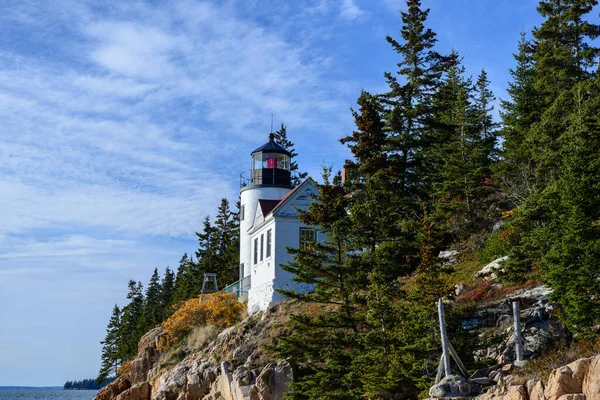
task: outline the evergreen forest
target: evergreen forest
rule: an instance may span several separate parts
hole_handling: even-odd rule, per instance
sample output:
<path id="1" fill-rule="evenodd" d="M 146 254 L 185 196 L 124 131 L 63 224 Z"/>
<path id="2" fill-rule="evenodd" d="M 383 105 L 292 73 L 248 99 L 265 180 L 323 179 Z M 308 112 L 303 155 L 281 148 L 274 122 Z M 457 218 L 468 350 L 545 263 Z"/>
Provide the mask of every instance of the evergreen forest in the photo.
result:
<path id="1" fill-rule="evenodd" d="M 456 249 L 464 260 L 483 263 L 508 255 L 498 279 L 507 287 L 538 281 L 553 289 L 551 300 L 557 302 L 560 316 L 574 341 L 598 337 L 600 326 L 600 123 L 599 26 L 590 21 L 598 0 L 540 0 L 536 8 L 543 20 L 532 32 L 523 32 L 515 47 L 507 98 L 496 99 L 484 68 L 475 76 L 466 75 L 459 49 L 439 49 L 435 33 L 428 26 L 428 13 L 419 0 L 409 0 L 400 15 L 399 34 L 385 38 L 397 57 L 397 69 L 382 73 L 387 89 L 381 93 L 361 92 L 352 113 L 357 128 L 339 141 L 352 152 L 341 173 L 325 165 L 319 194 L 300 218 L 305 224 L 318 226 L 326 239 L 301 249 L 290 249 L 295 260 L 282 268 L 295 274 L 297 281 L 315 286 L 311 293 L 282 292 L 289 298 L 311 306 L 292 319 L 272 351 L 290 361 L 299 373 L 289 399 L 414 399 L 431 385 L 431 377 L 424 373 L 430 354 L 439 354 L 435 302 L 440 298 L 453 299 L 456 270 L 443 264 L 437 255 L 443 250 Z M 139 336 L 168 317 L 174 304 L 198 295 L 203 272 L 218 272 L 222 283 L 237 281 L 238 234 L 237 217 L 224 198 L 214 222 L 206 217 L 195 256 L 183 255 L 175 272 L 167 268 L 161 279 L 156 269 L 144 291 L 141 282 L 129 281 L 129 305 L 115 307 L 107 329 L 99 380 L 116 372 L 118 365 L 134 355 Z M 479 345 L 476 335 L 461 328 L 460 318 L 473 304 L 448 301 L 446 318 L 454 345 L 470 368 L 474 366 L 471 354 Z M 277 139 L 282 144 L 287 138 L 283 124 Z"/>
<path id="2" fill-rule="evenodd" d="M 84 379 L 80 381 L 67 381 L 63 386 L 63 390 L 98 390 L 109 384 L 114 381 L 114 378 L 107 378 L 97 383 L 96 379 Z"/>

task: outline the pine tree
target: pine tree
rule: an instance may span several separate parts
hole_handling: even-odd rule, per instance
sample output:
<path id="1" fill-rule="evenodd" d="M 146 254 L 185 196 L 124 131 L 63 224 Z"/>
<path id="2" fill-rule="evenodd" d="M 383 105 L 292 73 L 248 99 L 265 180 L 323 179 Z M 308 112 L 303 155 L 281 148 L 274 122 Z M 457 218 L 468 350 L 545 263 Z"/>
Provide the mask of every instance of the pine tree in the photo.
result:
<path id="1" fill-rule="evenodd" d="M 544 282 L 554 289 L 552 296 L 562 307 L 561 319 L 566 322 L 571 331 L 579 337 L 592 337 L 599 334 L 598 325 L 600 321 L 600 234 L 600 160 L 600 136 L 600 77 L 576 85 L 571 92 L 571 97 L 573 113 L 569 117 L 571 124 L 568 130 L 561 136 L 561 176 L 557 183 L 555 191 L 555 201 L 552 208 L 551 222 L 554 233 L 546 238 L 552 240 L 552 245 L 544 258 L 544 267 L 540 273 Z"/>
<path id="2" fill-rule="evenodd" d="M 557 184 L 561 179 L 564 141 L 562 137 L 571 127 L 575 104 L 572 93 L 573 88 L 595 77 L 594 63 L 600 53 L 598 48 L 592 47 L 590 42 L 600 34 L 600 26 L 582 20 L 584 16 L 596 5 L 598 1 L 574 0 L 561 0 L 559 1 L 540 1 L 538 10 L 545 20 L 533 33 L 535 39 L 533 55 L 532 87 L 536 92 L 536 107 L 539 113 L 539 119 L 533 123 L 527 131 L 524 142 L 530 147 L 533 168 L 536 177 L 535 184 L 530 194 L 520 206 L 517 212 L 513 214 L 511 223 L 518 232 L 518 244 L 512 248 L 509 260 L 505 267 L 507 279 L 517 281 L 525 279 L 529 276 L 529 272 L 537 270 L 543 271 L 547 262 L 545 255 L 551 250 L 554 240 L 561 240 L 556 236 L 558 220 L 553 217 L 555 208 L 560 208 L 558 202 Z"/>
<path id="3" fill-rule="evenodd" d="M 190 260 L 187 253 L 184 253 L 181 258 L 176 273 L 172 299 L 171 304 L 174 304 L 188 299 L 187 294 L 187 281 L 192 278 L 189 276 L 188 267 Z"/>
<path id="4" fill-rule="evenodd" d="M 536 40 L 534 54 L 535 65 L 533 77 L 533 86 L 538 94 L 538 102 L 536 106 L 543 112 L 539 121 L 531 127 L 529 143 L 533 144 L 536 157 L 537 174 L 543 185 L 557 179 L 559 175 L 560 154 L 558 140 L 562 133 L 568 129 L 569 102 L 567 93 L 578 83 L 593 76 L 599 49 L 589 44 L 600 35 L 600 26 L 584 21 L 583 17 L 590 12 L 597 3 L 597 0 L 544 0 L 539 3 L 537 10 L 545 20 L 539 28 L 534 29 L 533 35 Z"/>
<path id="5" fill-rule="evenodd" d="M 501 163 L 496 166 L 496 174 L 503 187 L 503 194 L 515 205 L 522 204 L 527 197 L 533 194 L 537 181 L 532 145 L 528 142 L 529 138 L 528 131 L 535 122 L 539 121 L 540 116 L 536 91 L 533 86 L 534 61 L 533 56 L 533 45 L 523 32 L 518 44 L 518 53 L 513 55 L 517 63 L 516 68 L 509 70 L 512 79 L 507 90 L 511 100 L 501 100 L 501 106 L 502 128 L 500 132 L 502 139 Z"/>
<path id="6" fill-rule="evenodd" d="M 146 289 L 144 307 L 143 320 L 142 324 L 144 332 L 155 327 L 162 322 L 165 311 L 162 305 L 162 290 L 160 281 L 160 277 L 158 272 L 158 268 L 155 268 Z"/>
<path id="7" fill-rule="evenodd" d="M 426 133 L 427 146 L 423 150 L 424 159 L 425 179 L 428 188 L 432 210 L 430 217 L 434 220 L 438 231 L 444 231 L 446 238 L 445 242 L 465 238 L 481 229 L 487 219 L 485 213 L 489 205 L 487 200 L 490 191 L 488 181 L 491 174 L 491 163 L 495 146 L 497 124 L 493 122 L 491 112 L 494 108 L 490 105 L 495 99 L 489 88 L 489 83 L 486 72 L 482 71 L 474 85 L 470 78 L 464 78 L 464 68 L 460 63 L 457 53 L 453 52 L 452 57 L 457 60 L 449 69 L 435 99 L 433 117 L 437 125 Z"/>
<path id="8" fill-rule="evenodd" d="M 110 376 L 112 371 L 116 377 L 118 368 L 121 362 L 118 346 L 121 339 L 121 312 L 118 306 L 115 304 L 111 317 L 107 326 L 105 339 L 101 342 L 102 346 L 101 359 L 101 367 L 96 382 L 100 383 Z"/>
<path id="9" fill-rule="evenodd" d="M 330 180 L 330 169 L 324 168 L 324 184 L 319 187 L 319 194 L 307 213 L 299 216 L 305 225 L 319 225 L 319 234 L 327 238 L 322 242 L 314 243 L 307 248 L 292 250 L 294 261 L 281 267 L 295 275 L 294 280 L 302 284 L 314 286 L 314 291 L 301 292 L 281 291 L 287 296 L 304 303 L 313 304 L 313 312 L 292 316 L 291 335 L 282 338 L 277 352 L 303 370 L 304 374 L 292 384 L 293 391 L 289 397 L 296 399 L 361 399 L 363 394 L 359 376 L 352 374 L 351 362 L 358 351 L 359 314 L 357 306 L 362 296 L 358 290 L 366 275 L 355 269 L 352 260 L 352 251 L 350 233 L 351 225 L 346 212 L 347 200 L 337 178 L 333 184 Z"/>
<path id="10" fill-rule="evenodd" d="M 433 97 L 440 85 L 443 73 L 453 62 L 452 58 L 442 56 L 433 48 L 437 40 L 434 32 L 425 26 L 429 10 L 422 10 L 420 0 L 407 0 L 407 12 L 401 12 L 402 23 L 401 34 L 403 42 L 401 43 L 388 36 L 387 40 L 401 57 L 396 75 L 389 73 L 384 74 L 390 88 L 389 92 L 382 96 L 387 107 L 386 122 L 390 137 L 390 160 L 394 162 L 400 184 L 400 190 L 418 196 L 421 190 L 419 168 L 423 160 L 421 149 L 428 144 L 424 140 L 424 134 L 432 126 Z"/>
<path id="11" fill-rule="evenodd" d="M 128 284 L 128 290 L 127 298 L 131 301 L 126 305 L 122 309 L 119 333 L 118 350 L 118 355 L 119 359 L 124 360 L 130 359 L 136 355 L 138 341 L 145 332 L 141 325 L 144 311 L 144 304 L 143 287 L 141 282 L 137 282 L 130 280 Z"/>
<path id="12" fill-rule="evenodd" d="M 196 233 L 198 239 L 199 249 L 195 252 L 198 264 L 202 274 L 208 272 L 216 272 L 218 260 L 217 259 L 218 252 L 217 231 L 216 227 L 212 225 L 208 214 L 203 221 L 203 231 Z M 200 277 L 195 277 L 198 282 L 202 282 Z"/>
<path id="13" fill-rule="evenodd" d="M 239 281 L 239 223 L 237 215 L 231 211 L 228 200 L 223 198 L 219 207 L 215 223 L 216 256 L 214 261 L 214 272 L 217 272 L 220 283 L 226 285 Z"/>
<path id="14" fill-rule="evenodd" d="M 168 318 L 170 314 L 170 307 L 173 301 L 175 292 L 175 276 L 172 270 L 167 266 L 165 270 L 161 284 L 161 297 L 160 306 L 163 311 L 163 316 L 162 320 Z"/>
<path id="15" fill-rule="evenodd" d="M 290 171 L 292 175 L 292 185 L 297 186 L 305 180 L 308 175 L 308 172 L 299 172 L 299 168 L 298 163 L 294 158 L 298 156 L 294 148 L 294 143 L 289 140 L 287 136 L 287 129 L 284 123 L 282 121 L 280 128 L 274 133 L 276 142 L 290 152 L 292 159 L 290 165 Z"/>

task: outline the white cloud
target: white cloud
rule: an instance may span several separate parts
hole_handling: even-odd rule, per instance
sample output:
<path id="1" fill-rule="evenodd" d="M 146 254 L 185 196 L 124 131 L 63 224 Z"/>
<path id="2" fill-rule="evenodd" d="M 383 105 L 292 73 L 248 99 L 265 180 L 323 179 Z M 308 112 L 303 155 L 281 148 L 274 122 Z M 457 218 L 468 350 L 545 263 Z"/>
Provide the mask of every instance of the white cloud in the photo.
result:
<path id="1" fill-rule="evenodd" d="M 92 51 L 91 58 L 109 70 L 128 76 L 133 76 L 139 78 L 166 78 L 178 73 L 171 60 L 182 47 L 186 45 L 186 39 L 165 33 L 159 29 L 137 23 L 117 22 L 102 22 L 93 24 L 86 28 L 86 32 L 90 37 L 100 42 L 99 46 Z"/>
<path id="2" fill-rule="evenodd" d="M 307 47 L 238 15 L 231 8 L 204 2 L 167 3 L 158 8 L 142 3 L 113 4 L 114 12 L 99 14 L 80 6 L 74 9 L 80 14 L 70 15 L 63 11 L 54 17 L 68 22 L 79 36 L 61 38 L 61 44 L 71 39 L 73 48 L 82 50 L 77 59 L 46 62 L 35 54 L 0 52 L 0 132 L 1 177 L 0 182 L 0 207 L 5 213 L 0 233 L 27 233 L 39 228 L 60 229 L 95 227 L 131 233 L 155 235 L 191 235 L 205 214 L 213 214 L 221 196 L 235 201 L 237 176 L 248 165 L 243 156 L 267 136 L 270 112 L 282 117 L 296 129 L 327 127 L 332 112 L 345 113 L 346 106 L 322 83 L 331 61 Z M 345 2 L 345 16 L 358 15 L 361 11 L 351 2 Z M 323 2 L 316 2 L 314 12 L 322 10 Z M 25 23 L 32 25 L 35 21 L 24 18 Z"/>
<path id="3" fill-rule="evenodd" d="M 365 13 L 355 2 L 354 0 L 341 0 L 341 17 L 351 20 L 357 19 Z"/>
<path id="4" fill-rule="evenodd" d="M 401 10 L 405 10 L 406 8 L 406 1 L 404 0 L 383 0 L 383 3 L 386 8 L 390 11 L 394 12 L 398 12 Z"/>

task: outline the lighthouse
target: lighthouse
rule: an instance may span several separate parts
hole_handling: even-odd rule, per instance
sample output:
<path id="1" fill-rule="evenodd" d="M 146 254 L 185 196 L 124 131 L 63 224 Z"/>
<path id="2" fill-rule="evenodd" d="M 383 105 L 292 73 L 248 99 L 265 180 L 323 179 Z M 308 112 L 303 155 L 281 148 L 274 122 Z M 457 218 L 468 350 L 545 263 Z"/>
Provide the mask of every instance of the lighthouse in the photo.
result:
<path id="1" fill-rule="evenodd" d="M 318 191 L 316 184 L 310 177 L 296 187 L 292 186 L 291 167 L 291 153 L 276 142 L 271 132 L 268 142 L 251 152 L 251 169 L 240 175 L 240 281 L 236 286 L 240 297 L 247 297 L 249 313 L 264 310 L 283 299 L 276 289 L 307 290 L 293 282 L 293 275 L 279 267 L 293 260 L 286 248 L 299 248 L 309 242 L 317 239 L 317 230 L 313 227 L 303 225 L 298 217 L 298 210 L 307 210 Z"/>
<path id="2" fill-rule="evenodd" d="M 278 201 L 292 190 L 290 164 L 291 166 L 291 153 L 274 141 L 274 133 L 270 133 L 268 142 L 251 152 L 251 169 L 248 176 L 242 176 L 240 194 L 240 279 L 246 278 L 251 275 L 252 257 L 252 245 L 249 230 L 253 227 L 259 200 Z"/>

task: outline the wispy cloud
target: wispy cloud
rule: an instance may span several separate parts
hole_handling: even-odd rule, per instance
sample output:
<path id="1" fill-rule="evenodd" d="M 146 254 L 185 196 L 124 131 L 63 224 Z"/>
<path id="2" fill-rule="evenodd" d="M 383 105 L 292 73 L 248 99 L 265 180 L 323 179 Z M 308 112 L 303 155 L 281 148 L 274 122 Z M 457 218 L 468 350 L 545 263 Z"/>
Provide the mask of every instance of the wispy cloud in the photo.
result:
<path id="1" fill-rule="evenodd" d="M 41 227 L 67 227 L 71 224 L 97 226 L 119 230 L 157 235 L 179 235 L 192 233 L 203 215 L 212 212 L 220 197 L 234 198 L 237 171 L 247 167 L 236 154 L 243 154 L 260 140 L 257 136 L 268 112 L 288 116 L 287 120 L 298 128 L 310 121 L 313 128 L 319 124 L 319 115 L 327 114 L 340 105 L 321 84 L 322 72 L 328 58 L 305 54 L 305 49 L 232 13 L 231 9 L 204 2 L 184 2 L 156 8 L 140 3 L 117 5 L 111 14 L 94 14 L 93 9 L 78 8 L 79 18 L 61 15 L 56 18 L 84 21 L 74 26 L 81 35 L 67 38 L 84 51 L 78 58 L 87 68 L 57 60 L 47 63 L 32 54 L 1 53 L 0 64 L 4 67 L 0 79 L 0 154 L 3 158 L 0 205 L 7 215 L 0 227 L 0 232 L 24 232 Z M 348 15 L 360 12 L 349 3 L 345 8 Z M 16 66 L 13 61 L 16 57 L 23 59 Z M 214 168 L 219 159 L 224 168 Z M 222 163 L 222 159 L 232 159 L 233 163 Z"/>
<path id="2" fill-rule="evenodd" d="M 366 13 L 356 4 L 354 0 L 341 0 L 341 14 L 344 18 L 352 20 L 356 19 L 360 17 Z"/>
<path id="3" fill-rule="evenodd" d="M 0 6 L 0 304 L 23 304 L 22 309 L 0 307 L 0 320 L 19 319 L 22 314 L 39 321 L 59 320 L 60 312 L 48 313 L 29 297 L 30 290 L 46 294 L 45 307 L 87 316 L 86 328 L 95 332 L 94 345 L 99 341 L 104 321 L 97 320 L 122 296 L 128 279 L 147 280 L 153 267 L 176 264 L 181 253 L 193 251 L 203 216 L 214 213 L 222 196 L 237 201 L 239 173 L 249 167 L 249 152 L 267 139 L 271 113 L 288 124 L 304 160 L 310 160 L 307 170 L 317 171 L 326 149 L 337 145 L 338 132 L 350 122 L 348 93 L 353 100 L 355 85 L 344 78 L 335 53 L 318 45 L 330 39 L 334 27 L 363 14 L 351 0 L 341 9 L 326 0 L 308 0 L 299 4 L 261 0 L 217 2 L 188 0 L 172 2 L 60 0 L 52 2 L 6 0 Z M 85 355 L 86 376 L 95 372 L 98 349 L 87 341 L 77 348 Z M 74 360 L 71 375 L 63 379 L 73 379 L 83 371 Z M 16 332 L 1 340 L 15 343 L 24 332 Z M 0 368 L 0 380 L 18 376 Z"/>

